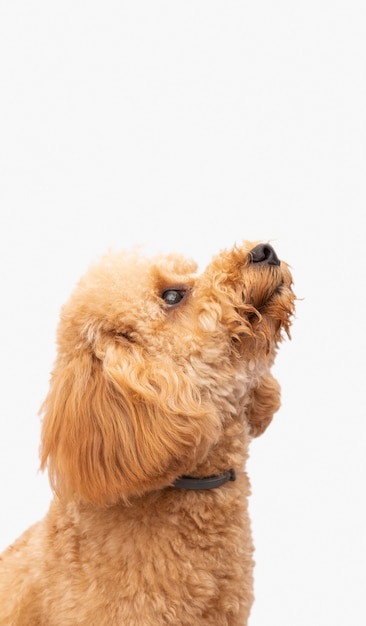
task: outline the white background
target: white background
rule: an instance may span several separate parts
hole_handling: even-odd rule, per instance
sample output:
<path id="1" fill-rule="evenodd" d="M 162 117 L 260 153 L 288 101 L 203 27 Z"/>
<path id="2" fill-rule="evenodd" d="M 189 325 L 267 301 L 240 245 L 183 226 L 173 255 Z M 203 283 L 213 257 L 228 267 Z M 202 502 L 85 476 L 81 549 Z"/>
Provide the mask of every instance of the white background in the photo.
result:
<path id="1" fill-rule="evenodd" d="M 275 370 L 283 389 L 283 406 L 266 434 L 252 444 L 249 468 L 253 486 L 251 513 L 256 550 L 255 601 L 250 626 L 363 626 L 366 622 L 365 599 L 365 412 L 366 104 L 366 20 L 363 2 L 310 0 L 306 2 L 217 0 L 64 2 L 4 0 L 0 5 L 0 52 L 1 74 L 0 119 L 1 388 L 0 405 L 0 549 L 46 512 L 50 498 L 47 477 L 38 473 L 39 407 L 46 393 L 55 351 L 54 337 L 60 308 L 88 264 L 109 248 L 121 249 L 143 242 L 149 251 L 178 251 L 196 259 L 202 268 L 216 252 L 244 239 L 271 240 L 279 255 L 292 265 L 299 302 L 291 341 L 282 346 Z"/>

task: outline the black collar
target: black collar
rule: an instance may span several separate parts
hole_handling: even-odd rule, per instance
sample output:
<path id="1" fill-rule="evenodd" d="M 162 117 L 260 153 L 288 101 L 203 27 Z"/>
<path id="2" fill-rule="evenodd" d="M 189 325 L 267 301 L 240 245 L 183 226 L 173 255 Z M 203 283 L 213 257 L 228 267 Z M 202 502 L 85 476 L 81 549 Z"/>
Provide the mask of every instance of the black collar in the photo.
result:
<path id="1" fill-rule="evenodd" d="M 211 476 L 202 478 L 196 478 L 188 476 L 184 476 L 175 480 L 171 485 L 173 488 L 177 488 L 191 490 L 204 490 L 216 488 L 230 481 L 236 481 L 236 474 L 234 469 L 231 469 L 224 473 L 225 474 Z"/>

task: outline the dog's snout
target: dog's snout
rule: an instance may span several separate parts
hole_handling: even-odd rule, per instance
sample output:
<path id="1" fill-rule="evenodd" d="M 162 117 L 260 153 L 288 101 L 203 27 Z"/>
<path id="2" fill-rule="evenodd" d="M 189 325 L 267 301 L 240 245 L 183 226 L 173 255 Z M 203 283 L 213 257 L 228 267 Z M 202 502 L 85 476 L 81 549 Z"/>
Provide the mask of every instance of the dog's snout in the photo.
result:
<path id="1" fill-rule="evenodd" d="M 249 254 L 249 258 L 251 263 L 256 263 L 273 265 L 280 266 L 280 261 L 275 251 L 270 244 L 259 244 L 252 249 Z"/>

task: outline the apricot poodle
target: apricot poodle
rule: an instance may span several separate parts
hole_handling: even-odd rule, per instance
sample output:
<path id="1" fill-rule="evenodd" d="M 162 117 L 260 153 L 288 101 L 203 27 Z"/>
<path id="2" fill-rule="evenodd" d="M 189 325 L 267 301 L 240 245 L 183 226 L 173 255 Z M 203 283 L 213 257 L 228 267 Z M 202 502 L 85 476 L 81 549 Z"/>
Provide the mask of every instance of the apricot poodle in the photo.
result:
<path id="1" fill-rule="evenodd" d="M 279 342 L 289 330 L 295 302 L 289 268 L 268 244 L 245 243 L 217 255 L 201 275 L 196 275 L 196 264 L 177 255 L 147 259 L 136 252 L 109 254 L 87 272 L 62 310 L 58 333 L 58 354 L 42 413 L 41 468 L 47 468 L 55 495 L 47 516 L 28 530 L 0 557 L 0 626 L 246 626 L 253 598 L 253 550 L 248 513 L 249 481 L 245 470 L 249 441 L 263 432 L 280 406 L 280 389 L 270 372 Z"/>

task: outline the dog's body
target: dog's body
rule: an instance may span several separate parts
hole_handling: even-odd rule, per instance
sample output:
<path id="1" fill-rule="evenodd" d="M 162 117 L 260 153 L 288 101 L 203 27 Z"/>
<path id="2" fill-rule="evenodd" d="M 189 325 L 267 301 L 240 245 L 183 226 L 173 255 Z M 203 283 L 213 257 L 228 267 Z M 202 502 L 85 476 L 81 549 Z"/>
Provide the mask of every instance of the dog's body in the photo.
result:
<path id="1" fill-rule="evenodd" d="M 269 245 L 246 244 L 217 256 L 202 275 L 197 277 L 192 263 L 173 256 L 148 261 L 133 254 L 108 256 L 88 272 L 63 310 L 58 335 L 59 351 L 47 398 L 43 406 L 42 467 L 47 466 L 56 496 L 45 519 L 31 527 L 0 559 L 0 626 L 204 626 L 246 626 L 252 602 L 253 551 L 247 507 L 250 486 L 245 470 L 249 442 L 266 428 L 279 405 L 279 388 L 270 371 L 283 328 L 288 333 L 294 302 L 290 273 Z"/>

